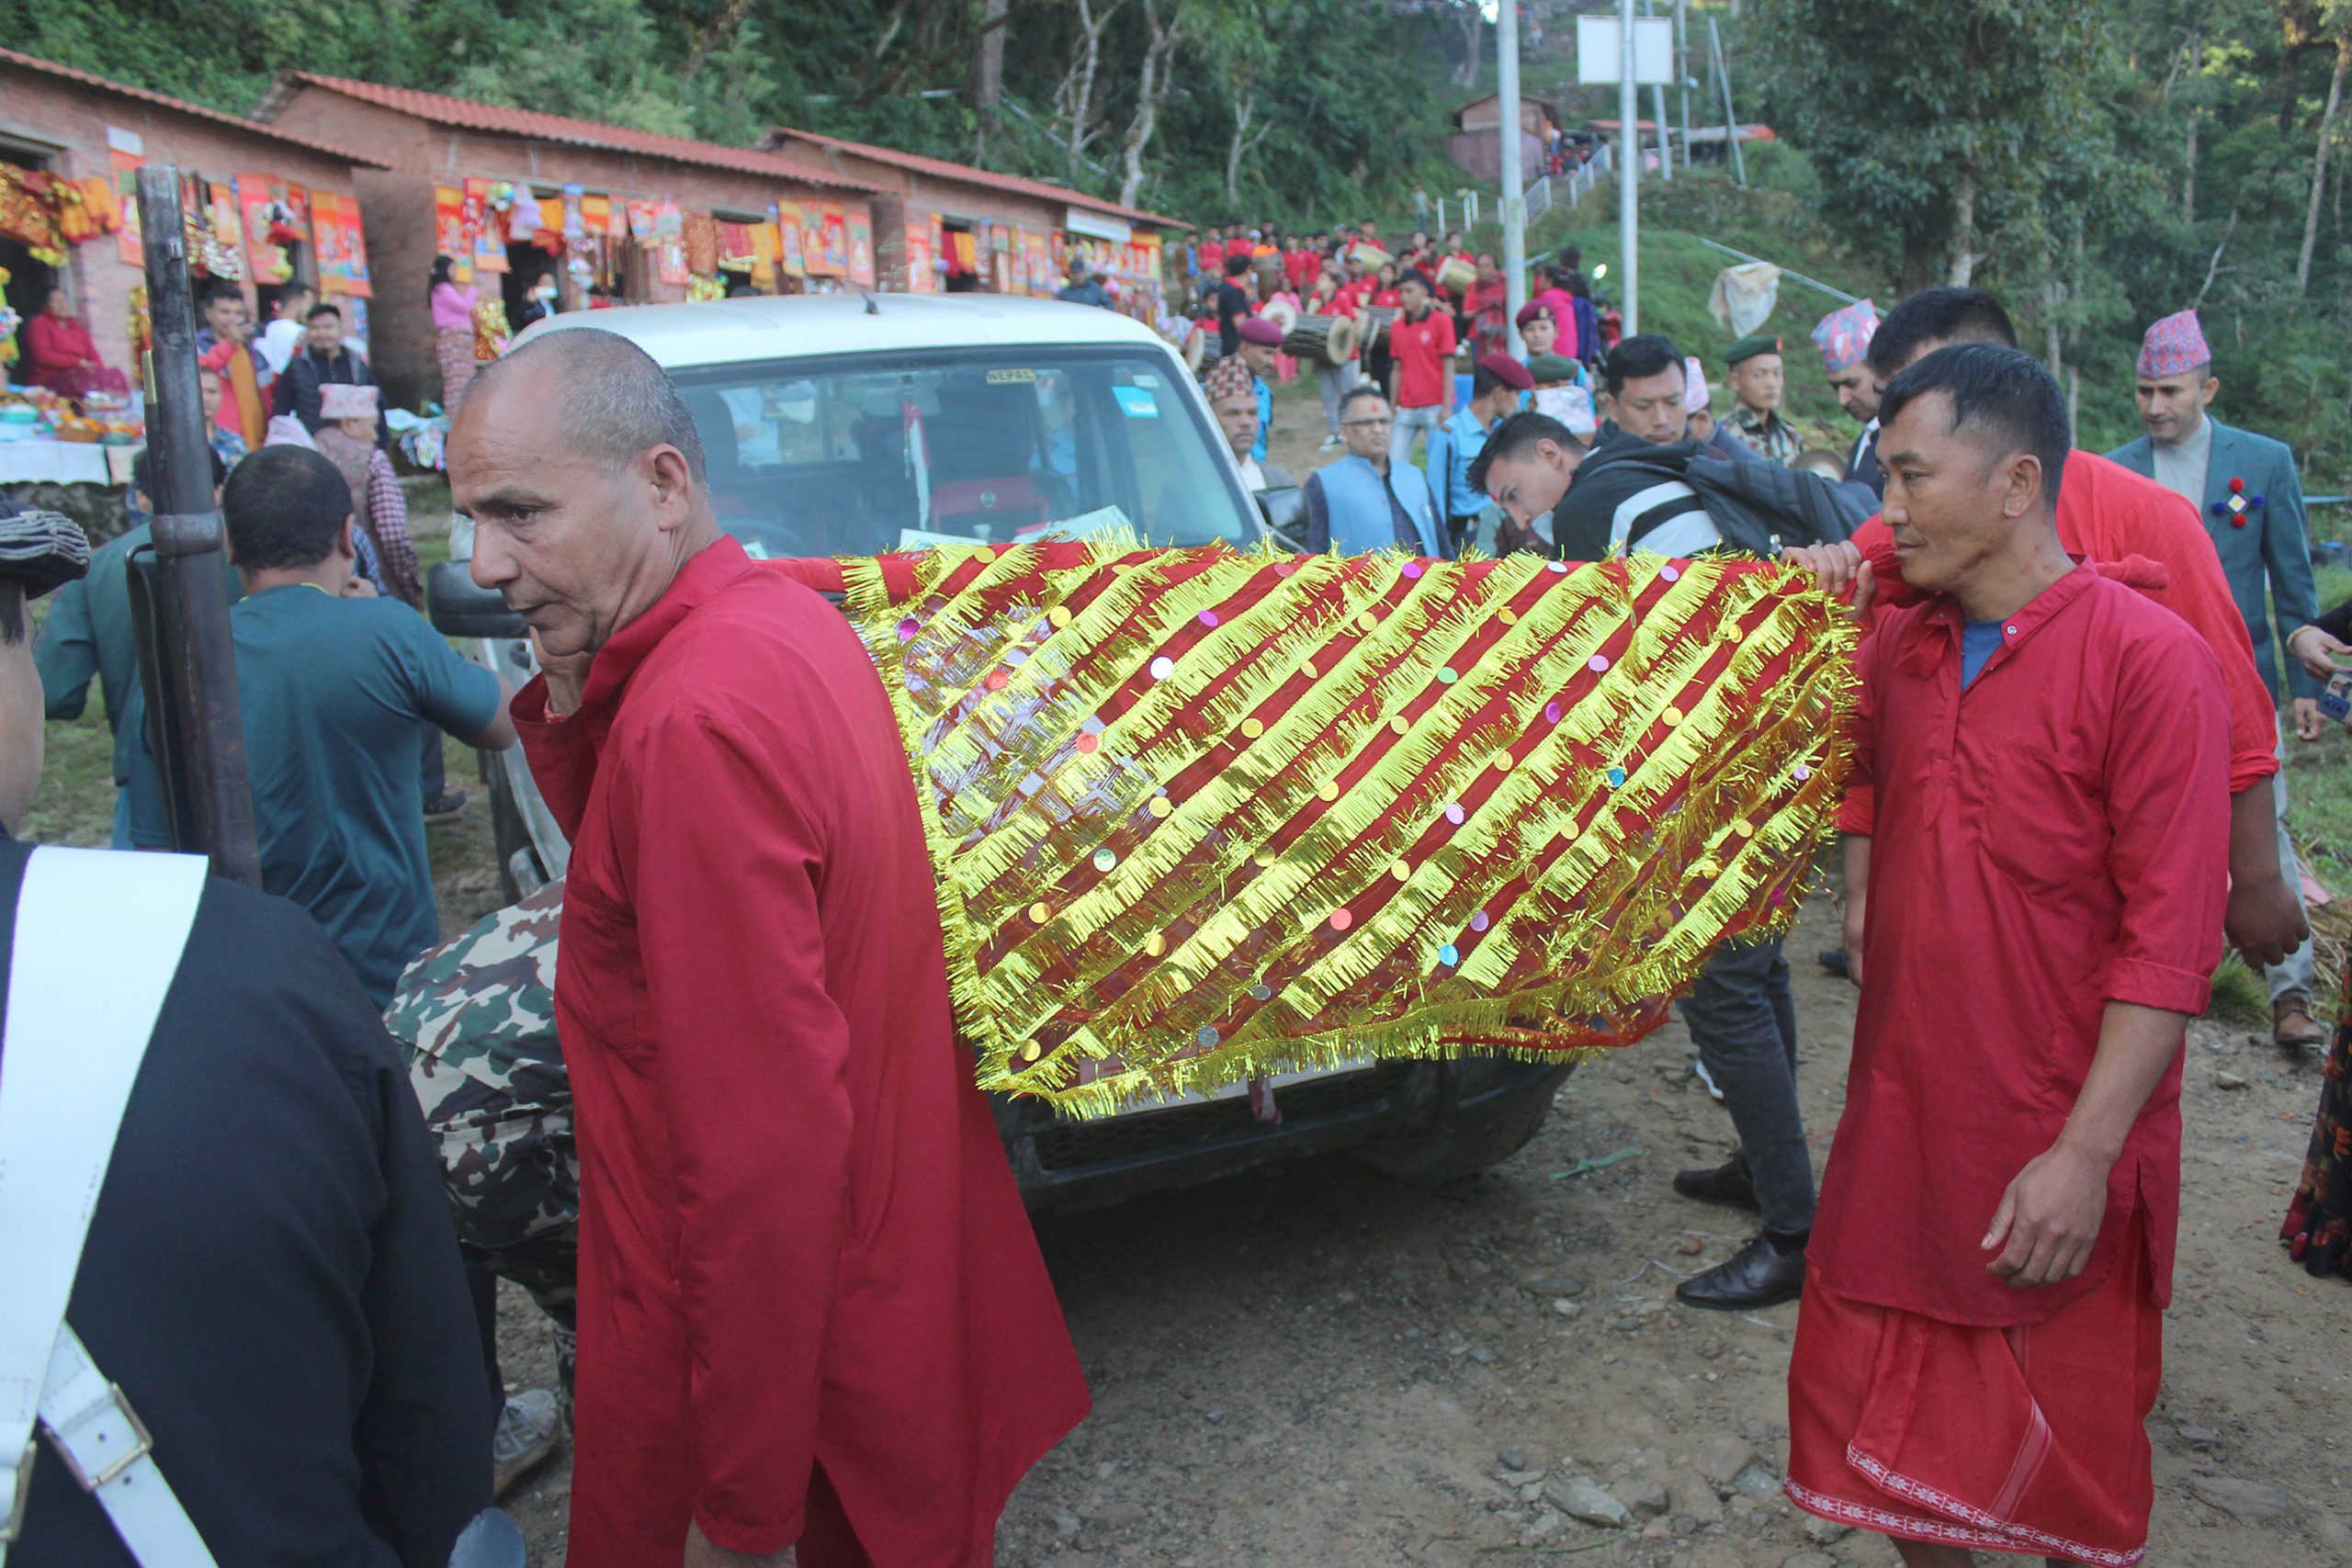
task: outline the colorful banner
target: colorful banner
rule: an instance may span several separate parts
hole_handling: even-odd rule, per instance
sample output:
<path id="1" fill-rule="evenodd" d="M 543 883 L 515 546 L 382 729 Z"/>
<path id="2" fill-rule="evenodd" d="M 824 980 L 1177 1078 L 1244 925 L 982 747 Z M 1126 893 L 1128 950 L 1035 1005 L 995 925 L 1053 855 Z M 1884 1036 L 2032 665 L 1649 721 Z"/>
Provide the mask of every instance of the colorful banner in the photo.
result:
<path id="1" fill-rule="evenodd" d="M 751 227 L 753 248 L 753 262 L 750 276 L 752 286 L 763 292 L 772 294 L 777 291 L 777 266 L 781 252 L 775 208 L 771 208 L 769 220 Z"/>
<path id="2" fill-rule="evenodd" d="M 815 243 L 808 257 L 808 270 L 813 275 L 835 277 L 846 276 L 847 271 L 847 231 L 844 211 L 837 202 L 818 203 Z"/>
<path id="3" fill-rule="evenodd" d="M 848 275 L 851 282 L 862 288 L 873 288 L 876 281 L 871 220 L 866 210 L 860 209 L 848 214 L 846 220 L 848 253 Z"/>
<path id="4" fill-rule="evenodd" d="M 626 219 L 628 233 L 633 242 L 642 246 L 650 246 L 657 242 L 655 205 L 650 201 L 631 199 L 626 203 Z"/>
<path id="5" fill-rule="evenodd" d="M 448 255 L 455 261 L 469 261 L 472 246 L 464 223 L 464 192 L 458 187 L 439 186 L 435 188 L 435 247 L 437 254 Z"/>
<path id="6" fill-rule="evenodd" d="M 322 290 L 360 299 L 373 296 L 366 254 L 357 198 L 340 197 L 322 192 L 312 199 L 312 224 L 318 272 Z M 503 245 L 499 258 L 503 271 Z"/>
<path id="7" fill-rule="evenodd" d="M 1055 286 L 1051 249 L 1046 236 L 1040 234 L 1026 235 L 1028 290 L 1034 293 L 1050 292 Z"/>
<path id="8" fill-rule="evenodd" d="M 143 164 L 144 157 L 117 150 L 110 150 L 109 157 L 122 214 L 122 223 L 117 232 L 119 259 L 126 265 L 143 267 L 143 239 L 136 197 L 136 171 Z"/>
<path id="9" fill-rule="evenodd" d="M 718 261 L 718 234 L 717 222 L 708 214 L 686 213 L 683 215 L 684 245 L 686 269 L 691 275 L 707 277 L 717 273 Z"/>
<path id="10" fill-rule="evenodd" d="M 469 177 L 464 183 L 463 214 L 470 240 L 467 254 L 479 272 L 496 274 L 508 271 L 504 224 L 489 205 L 493 181 Z"/>
<path id="11" fill-rule="evenodd" d="M 748 275 L 753 270 L 756 258 L 752 224 L 720 220 L 717 224 L 717 269 L 722 272 Z"/>
<path id="12" fill-rule="evenodd" d="M 275 175 L 247 175 L 235 177 L 233 196 L 241 209 L 249 276 L 257 283 L 273 284 L 287 282 L 294 274 L 285 246 L 308 238 L 307 218 L 297 211 L 295 198 L 297 189 Z"/>
<path id="13" fill-rule="evenodd" d="M 931 231 L 929 222 L 910 222 L 904 226 L 904 283 L 908 292 L 932 292 L 935 287 L 931 247 Z"/>
<path id="14" fill-rule="evenodd" d="M 776 205 L 781 251 L 780 254 L 784 274 L 797 278 L 807 275 L 805 246 L 805 215 L 800 203 L 786 201 Z"/>

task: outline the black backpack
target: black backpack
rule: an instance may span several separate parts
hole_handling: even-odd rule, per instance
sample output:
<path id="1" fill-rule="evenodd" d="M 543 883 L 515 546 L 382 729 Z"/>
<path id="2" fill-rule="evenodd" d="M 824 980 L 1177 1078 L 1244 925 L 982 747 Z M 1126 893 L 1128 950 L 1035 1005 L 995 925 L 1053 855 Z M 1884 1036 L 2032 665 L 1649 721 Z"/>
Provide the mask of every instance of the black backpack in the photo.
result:
<path id="1" fill-rule="evenodd" d="M 1696 491 L 1709 517 L 1727 547 L 1772 560 L 1789 547 L 1844 542 L 1877 509 L 1862 486 L 1834 483 L 1814 473 L 1770 461 L 1724 458 L 1693 444 L 1682 443 L 1641 453 L 1612 452 L 1608 459 L 1612 467 L 1622 464 L 1653 474 L 1660 481 L 1679 479 Z"/>

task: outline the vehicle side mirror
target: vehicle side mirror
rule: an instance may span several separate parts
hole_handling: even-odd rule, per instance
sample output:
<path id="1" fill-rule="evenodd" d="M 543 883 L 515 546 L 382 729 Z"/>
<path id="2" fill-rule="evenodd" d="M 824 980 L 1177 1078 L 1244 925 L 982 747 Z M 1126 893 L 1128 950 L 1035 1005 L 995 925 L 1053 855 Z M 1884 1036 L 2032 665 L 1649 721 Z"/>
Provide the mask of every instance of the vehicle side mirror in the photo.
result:
<path id="1" fill-rule="evenodd" d="M 522 638 L 528 633 L 521 616 L 507 609 L 500 593 L 480 588 L 471 581 L 469 563 L 452 561 L 435 564 L 427 572 L 425 591 L 429 620 L 435 628 L 446 636 L 472 638 Z"/>
<path id="2" fill-rule="evenodd" d="M 1252 492 L 1266 531 L 1282 547 L 1304 553 L 1308 531 L 1308 516 L 1302 488 L 1293 486 Z"/>

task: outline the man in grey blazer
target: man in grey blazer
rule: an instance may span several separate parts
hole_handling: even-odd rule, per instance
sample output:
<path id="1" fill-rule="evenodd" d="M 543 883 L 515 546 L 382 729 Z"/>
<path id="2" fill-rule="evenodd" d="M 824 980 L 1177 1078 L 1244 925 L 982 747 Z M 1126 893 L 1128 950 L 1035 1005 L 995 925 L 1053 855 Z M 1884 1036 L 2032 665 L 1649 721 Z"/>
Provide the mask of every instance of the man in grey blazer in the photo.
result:
<path id="1" fill-rule="evenodd" d="M 2318 614 L 2302 496 L 2291 450 L 2273 438 L 2222 424 L 2208 412 L 2220 384 L 2213 375 L 2212 356 L 2193 310 L 2166 317 L 2148 328 L 2136 368 L 2136 401 L 2147 435 L 2109 454 L 2112 459 L 2172 489 L 2198 507 L 2247 626 L 2257 669 L 2276 699 L 2282 677 L 2275 649 Z M 2274 1033 L 2280 1045 L 2297 1048 L 2324 1043 L 2326 1033 L 2310 1014 L 2314 957 L 2309 940 L 2284 963 L 2266 971 L 2273 1003 Z M 2299 739 L 2313 741 L 2322 733 L 2318 683 L 2290 658 L 2283 671 Z M 2301 886 L 2285 825 L 2285 771 L 2274 780 L 2282 871 L 2290 887 Z"/>

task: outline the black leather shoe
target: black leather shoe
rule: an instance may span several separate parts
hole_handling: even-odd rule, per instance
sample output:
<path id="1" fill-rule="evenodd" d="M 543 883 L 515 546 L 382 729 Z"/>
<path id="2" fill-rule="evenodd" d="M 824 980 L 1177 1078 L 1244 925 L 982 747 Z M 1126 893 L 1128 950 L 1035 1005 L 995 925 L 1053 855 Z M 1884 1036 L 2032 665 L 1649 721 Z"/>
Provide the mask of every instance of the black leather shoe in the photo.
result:
<path id="1" fill-rule="evenodd" d="M 1675 1192 L 1692 1200 L 1758 1212 L 1758 1204 L 1750 1174 L 1737 1156 L 1718 1168 L 1682 1171 L 1675 1175 L 1671 1182 Z"/>
<path id="2" fill-rule="evenodd" d="M 1676 1290 L 1677 1298 L 1685 1304 L 1710 1310 L 1740 1311 L 1757 1309 L 1796 1299 L 1802 1292 L 1807 1269 L 1803 1249 L 1782 1252 L 1766 1236 L 1760 1234 L 1749 1241 L 1729 1259 L 1682 1282 Z"/>
<path id="3" fill-rule="evenodd" d="M 1843 948 L 1822 951 L 1817 956 L 1817 962 L 1823 969 L 1835 976 L 1841 977 L 1849 977 L 1849 956 Z"/>

